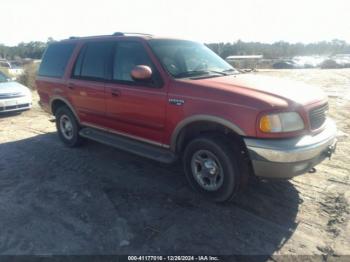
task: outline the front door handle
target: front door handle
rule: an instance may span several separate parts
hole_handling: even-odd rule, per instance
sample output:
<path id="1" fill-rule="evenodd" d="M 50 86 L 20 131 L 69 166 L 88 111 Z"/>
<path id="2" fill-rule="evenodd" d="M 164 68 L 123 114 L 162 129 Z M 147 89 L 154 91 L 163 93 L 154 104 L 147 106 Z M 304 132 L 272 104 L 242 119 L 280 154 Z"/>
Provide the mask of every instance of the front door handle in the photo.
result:
<path id="1" fill-rule="evenodd" d="M 112 89 L 111 94 L 113 95 L 111 96 L 118 97 L 120 96 L 120 91 L 116 89 Z"/>

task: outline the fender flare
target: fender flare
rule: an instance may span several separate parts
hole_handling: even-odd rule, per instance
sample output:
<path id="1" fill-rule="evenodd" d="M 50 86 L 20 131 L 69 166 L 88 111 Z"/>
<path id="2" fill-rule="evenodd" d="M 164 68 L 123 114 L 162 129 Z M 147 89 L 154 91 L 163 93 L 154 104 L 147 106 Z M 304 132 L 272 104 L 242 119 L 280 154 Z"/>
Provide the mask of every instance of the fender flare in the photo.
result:
<path id="1" fill-rule="evenodd" d="M 244 136 L 245 136 L 245 132 L 237 125 L 233 123 L 232 122 L 220 117 L 211 115 L 194 115 L 189 117 L 188 117 L 178 123 L 173 132 L 171 136 L 171 142 L 170 146 L 171 150 L 175 152 L 178 139 L 179 136 L 182 130 L 188 125 L 197 122 L 201 121 L 205 121 L 219 124 L 225 127 L 239 135 Z"/>
<path id="2" fill-rule="evenodd" d="M 79 123 L 80 123 L 80 119 L 73 106 L 72 105 L 67 99 L 60 96 L 53 96 L 50 100 L 50 109 L 52 114 L 53 114 L 52 110 L 52 106 L 55 101 L 60 101 L 67 105 L 68 107 L 72 112 L 76 118 L 78 122 Z"/>

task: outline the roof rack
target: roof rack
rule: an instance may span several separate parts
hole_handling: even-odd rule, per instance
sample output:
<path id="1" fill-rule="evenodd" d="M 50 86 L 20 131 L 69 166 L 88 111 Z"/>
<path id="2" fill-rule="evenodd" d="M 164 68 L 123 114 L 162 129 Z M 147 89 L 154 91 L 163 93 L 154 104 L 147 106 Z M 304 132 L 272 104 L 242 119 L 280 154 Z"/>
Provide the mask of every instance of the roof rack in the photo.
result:
<path id="1" fill-rule="evenodd" d="M 126 32 L 116 32 L 112 34 L 114 36 L 147 36 L 151 37 L 154 35 L 143 33 Z M 83 37 L 75 36 L 71 36 L 67 39 L 71 40 L 80 39 L 95 37 L 107 37 L 111 35 L 98 35 L 99 36 L 87 36 Z"/>
<path id="2" fill-rule="evenodd" d="M 143 33 L 127 32 L 116 32 L 112 34 L 115 36 L 121 36 L 130 35 L 134 35 L 149 36 L 153 36 L 150 34 Z"/>

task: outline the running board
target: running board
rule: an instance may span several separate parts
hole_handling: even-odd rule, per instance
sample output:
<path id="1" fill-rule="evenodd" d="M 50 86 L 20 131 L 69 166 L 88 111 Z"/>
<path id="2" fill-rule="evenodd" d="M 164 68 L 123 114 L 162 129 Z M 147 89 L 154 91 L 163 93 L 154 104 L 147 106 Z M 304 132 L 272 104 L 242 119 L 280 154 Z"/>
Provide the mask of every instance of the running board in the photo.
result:
<path id="1" fill-rule="evenodd" d="M 83 137 L 117 148 L 134 154 L 154 160 L 160 162 L 169 164 L 176 161 L 176 155 L 169 150 L 159 147 L 141 142 L 119 135 L 114 134 L 104 131 L 93 128 L 86 127 L 80 130 L 79 135 Z"/>

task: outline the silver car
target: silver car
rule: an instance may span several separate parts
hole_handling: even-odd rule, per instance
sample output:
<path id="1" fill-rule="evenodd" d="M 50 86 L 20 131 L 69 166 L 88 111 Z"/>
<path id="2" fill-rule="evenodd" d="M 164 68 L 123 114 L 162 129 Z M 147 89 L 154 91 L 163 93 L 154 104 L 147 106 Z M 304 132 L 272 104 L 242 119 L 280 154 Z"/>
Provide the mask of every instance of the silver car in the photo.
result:
<path id="1" fill-rule="evenodd" d="M 23 85 L 19 83 L 14 81 L 0 71 L 0 113 L 8 112 L 21 111 L 30 109 L 32 105 L 32 97 L 31 92 L 28 88 Z"/>

